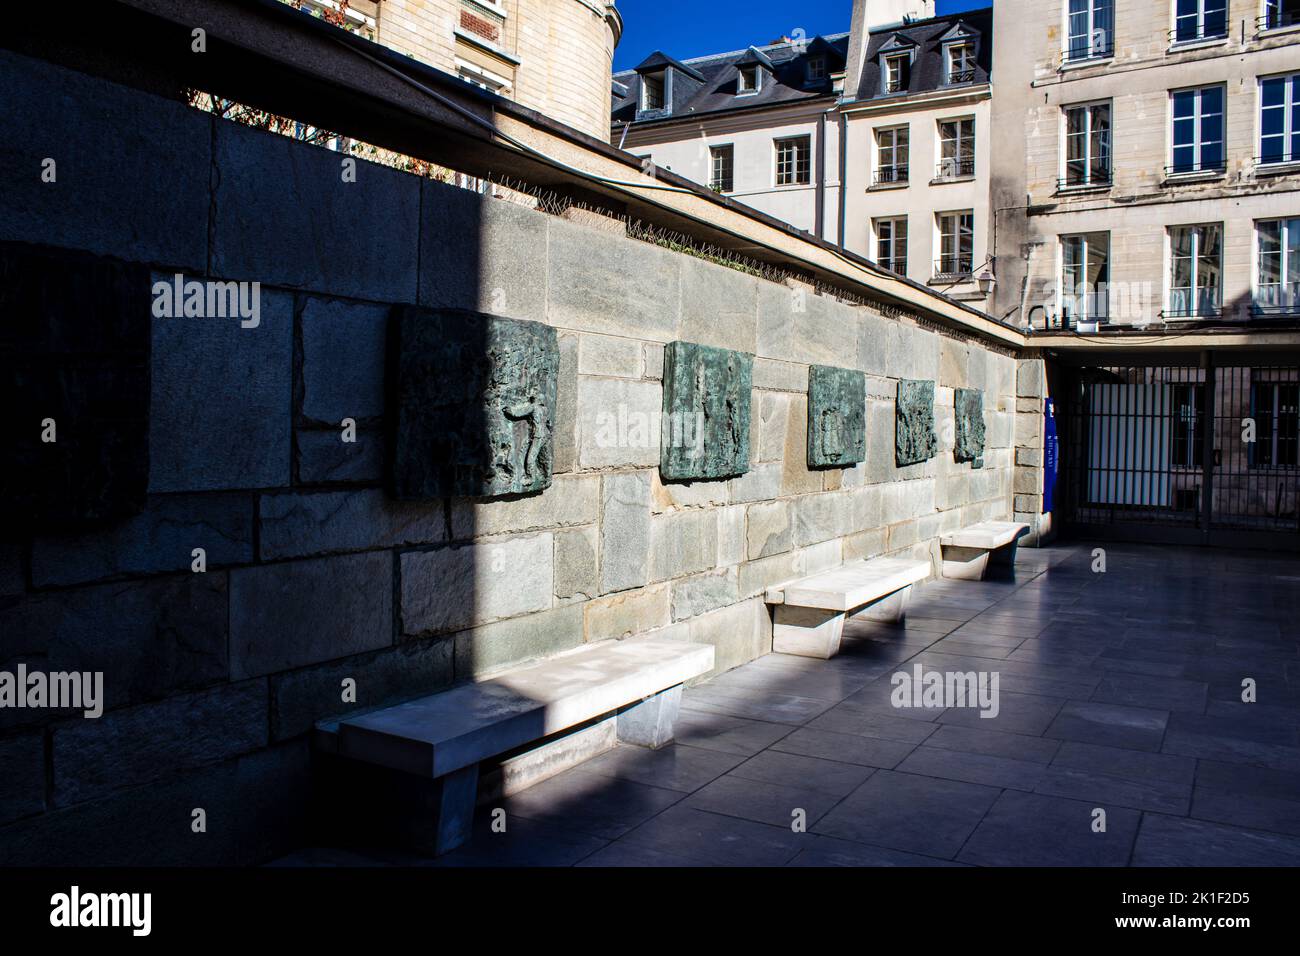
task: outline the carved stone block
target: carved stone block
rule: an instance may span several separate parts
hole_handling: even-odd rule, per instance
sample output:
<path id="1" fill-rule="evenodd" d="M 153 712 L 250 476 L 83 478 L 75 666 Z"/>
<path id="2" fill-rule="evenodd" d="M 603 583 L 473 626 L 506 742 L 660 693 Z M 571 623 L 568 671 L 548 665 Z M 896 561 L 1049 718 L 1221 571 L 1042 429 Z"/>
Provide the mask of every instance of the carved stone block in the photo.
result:
<path id="1" fill-rule="evenodd" d="M 934 456 L 937 446 L 934 413 L 934 382 L 929 380 L 901 380 L 898 386 L 896 402 L 896 464 L 901 467 L 925 461 Z"/>
<path id="2" fill-rule="evenodd" d="M 809 468 L 846 467 L 865 460 L 866 444 L 865 415 L 865 375 L 860 371 L 812 364 L 809 371 L 808 392 L 807 464 Z"/>
<path id="3" fill-rule="evenodd" d="M 740 352 L 679 341 L 666 345 L 663 385 L 663 411 L 661 473 L 664 480 L 720 479 L 744 474 L 749 468 L 752 376 L 753 356 Z"/>
<path id="4" fill-rule="evenodd" d="M 389 341 L 389 491 L 399 499 L 425 499 L 446 496 L 493 497 L 541 491 L 551 484 L 559 355 L 555 328 L 535 322 L 508 319 L 475 313 L 396 306 Z"/>
<path id="5" fill-rule="evenodd" d="M 972 461 L 975 467 L 981 467 L 985 443 L 985 426 L 983 414 L 983 392 L 977 389 L 955 388 L 954 394 L 955 441 L 954 448 L 954 460 L 958 462 Z"/>

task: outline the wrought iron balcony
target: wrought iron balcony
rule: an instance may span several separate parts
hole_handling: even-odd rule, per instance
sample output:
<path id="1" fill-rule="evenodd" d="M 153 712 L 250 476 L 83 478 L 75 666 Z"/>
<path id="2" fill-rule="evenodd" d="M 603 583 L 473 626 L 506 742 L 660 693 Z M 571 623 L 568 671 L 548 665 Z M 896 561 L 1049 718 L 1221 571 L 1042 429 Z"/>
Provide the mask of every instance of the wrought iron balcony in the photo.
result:
<path id="1" fill-rule="evenodd" d="M 874 173 L 872 185 L 877 186 L 896 184 L 906 184 L 909 180 L 909 167 L 905 165 L 879 166 Z"/>
<path id="2" fill-rule="evenodd" d="M 1114 56 L 1113 42 L 1108 38 L 1106 39 L 1068 49 L 1062 55 L 1062 64 L 1074 64 L 1097 60 L 1108 59 Z"/>
<path id="3" fill-rule="evenodd" d="M 974 156 L 967 157 L 947 158 L 942 160 L 937 164 L 935 179 L 941 181 L 973 176 L 975 172 L 975 163 Z"/>
<path id="4" fill-rule="evenodd" d="M 1190 24 L 1174 28 L 1167 33 L 1171 45 L 1213 40 L 1228 38 L 1228 30 L 1226 20 L 1221 24 L 1211 26 L 1207 24 Z"/>
<path id="5" fill-rule="evenodd" d="M 1283 10 L 1270 11 L 1256 19 L 1257 31 L 1275 30 L 1300 25 L 1300 12 Z"/>
<path id="6" fill-rule="evenodd" d="M 975 82 L 976 72 L 974 68 L 962 70 L 954 70 L 949 72 L 946 82 L 951 85 L 956 84 Z"/>
<path id="7" fill-rule="evenodd" d="M 940 282 L 955 283 L 965 281 L 973 281 L 973 255 L 959 255 L 957 256 L 946 256 L 935 262 L 932 282 Z"/>
<path id="8" fill-rule="evenodd" d="M 1073 189 L 1103 188 L 1112 186 L 1112 174 L 1111 169 L 1090 171 L 1086 173 L 1072 174 L 1067 173 L 1065 177 L 1058 178 L 1056 182 L 1057 191 L 1065 191 Z"/>
<path id="9" fill-rule="evenodd" d="M 1218 160 L 1183 163 L 1177 163 L 1164 167 L 1164 173 L 1166 177 L 1202 174 L 1222 174 L 1226 171 L 1227 163 L 1226 158 Z"/>

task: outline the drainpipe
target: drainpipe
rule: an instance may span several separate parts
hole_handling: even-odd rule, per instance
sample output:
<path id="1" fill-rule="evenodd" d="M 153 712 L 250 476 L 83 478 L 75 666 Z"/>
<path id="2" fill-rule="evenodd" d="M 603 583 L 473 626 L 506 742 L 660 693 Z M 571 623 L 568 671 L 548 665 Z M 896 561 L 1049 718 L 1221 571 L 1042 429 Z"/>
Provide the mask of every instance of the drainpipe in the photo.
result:
<path id="1" fill-rule="evenodd" d="M 837 243 L 842 250 L 845 246 L 845 241 L 847 190 L 846 178 L 847 174 L 847 116 L 841 111 L 839 118 L 839 188 Z"/>
<path id="2" fill-rule="evenodd" d="M 825 141 L 826 119 L 824 111 L 819 117 L 817 132 L 817 157 L 816 162 L 817 168 L 816 181 L 814 234 L 820 239 L 824 237 L 825 158 Z"/>

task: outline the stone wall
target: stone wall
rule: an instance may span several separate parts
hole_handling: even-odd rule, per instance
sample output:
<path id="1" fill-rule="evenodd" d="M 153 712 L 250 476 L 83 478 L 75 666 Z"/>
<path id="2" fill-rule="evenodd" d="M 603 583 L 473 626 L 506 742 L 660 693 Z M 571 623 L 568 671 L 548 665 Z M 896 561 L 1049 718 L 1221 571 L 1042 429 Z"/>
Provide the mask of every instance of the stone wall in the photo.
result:
<path id="1" fill-rule="evenodd" d="M 48 711 L 0 709 L 0 862 L 250 863 L 286 850 L 301 838 L 310 794 L 310 727 L 321 718 L 414 695 L 585 643 L 650 632 L 714 644 L 721 671 L 769 651 L 772 625 L 761 595 L 769 584 L 880 553 L 937 557 L 937 535 L 977 521 L 1012 515 L 1017 360 L 919 322 L 844 303 L 594 227 L 365 163 L 345 182 L 337 154 L 227 123 L 178 104 L 1 52 L 0 78 L 12 97 L 2 165 L 17 172 L 0 198 L 0 241 L 66 258 L 70 283 L 87 254 L 146 265 L 156 282 L 185 277 L 260 282 L 260 319 L 154 317 L 145 301 L 131 314 L 150 328 L 148 498 L 142 513 L 106 524 L 57 532 L 8 514 L 0 547 L 0 668 L 104 672 L 106 709 L 97 720 Z M 553 483 L 543 493 L 498 500 L 393 501 L 384 490 L 385 345 L 391 308 L 399 304 L 469 308 L 553 325 L 560 349 Z M 754 354 L 750 471 L 730 480 L 664 484 L 658 473 L 664 346 L 680 339 Z M 807 469 L 807 386 L 810 363 L 856 368 L 866 373 L 866 461 L 848 469 Z M 938 454 L 920 465 L 894 467 L 894 400 L 900 378 L 935 380 Z M 953 462 L 953 388 L 982 388 L 987 440 L 981 468 Z M 57 159 L 57 181 L 41 182 L 42 159 Z M 41 411 L 27 408 L 19 427 L 37 429 Z M 192 833 L 194 809 L 206 811 L 207 833 Z M 356 681 L 356 703 L 342 701 L 346 680 Z M 343 441 L 344 419 L 355 423 L 356 442 Z M 75 324 L 73 310 L 49 320 Z"/>

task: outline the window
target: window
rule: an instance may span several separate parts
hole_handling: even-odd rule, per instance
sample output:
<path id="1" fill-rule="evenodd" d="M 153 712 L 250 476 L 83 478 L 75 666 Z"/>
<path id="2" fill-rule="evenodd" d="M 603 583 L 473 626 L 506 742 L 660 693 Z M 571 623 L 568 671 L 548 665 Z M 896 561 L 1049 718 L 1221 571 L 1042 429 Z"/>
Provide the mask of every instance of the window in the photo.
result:
<path id="1" fill-rule="evenodd" d="M 1219 86 L 1172 92 L 1172 164 L 1167 172 L 1174 174 L 1196 172 L 1220 171 L 1226 168 L 1226 158 L 1224 148 L 1224 88 Z"/>
<path id="2" fill-rule="evenodd" d="M 1171 464 L 1177 467 L 1201 468 L 1203 462 L 1204 446 L 1204 431 L 1201 409 L 1203 393 L 1201 384 L 1174 384 L 1172 388 L 1171 404 L 1172 430 Z"/>
<path id="3" fill-rule="evenodd" d="M 908 126 L 877 130 L 877 160 L 876 183 L 906 183 L 909 177 L 909 131 Z"/>
<path id="4" fill-rule="evenodd" d="M 939 213 L 937 217 L 940 257 L 936 265 L 936 276 L 968 276 L 972 272 L 973 260 L 973 248 L 974 216 L 972 210 L 959 212 Z"/>
<path id="5" fill-rule="evenodd" d="M 969 82 L 974 81 L 976 64 L 974 43 L 964 42 L 951 44 L 946 47 L 946 82 L 950 84 Z"/>
<path id="6" fill-rule="evenodd" d="M 734 146 L 729 144 L 710 148 L 711 171 L 710 178 L 710 187 L 716 191 L 725 193 L 733 191 L 734 185 Z"/>
<path id="7" fill-rule="evenodd" d="M 645 111 L 663 109 L 665 102 L 664 92 L 666 87 L 663 73 L 654 75 L 643 75 L 641 79 L 642 93 L 641 109 Z"/>
<path id="8" fill-rule="evenodd" d="M 975 124 L 973 119 L 939 121 L 940 153 L 940 161 L 937 172 L 937 178 L 948 179 L 974 174 L 974 146 Z"/>
<path id="9" fill-rule="evenodd" d="M 1063 185 L 1072 186 L 1107 184 L 1111 182 L 1111 108 L 1109 103 L 1069 107 L 1065 108 L 1065 173 Z"/>
<path id="10" fill-rule="evenodd" d="M 1169 232 L 1170 254 L 1170 277 L 1169 302 L 1166 315 L 1174 317 L 1204 317 L 1217 315 L 1221 306 L 1222 264 L 1222 224 L 1170 227 Z"/>
<path id="11" fill-rule="evenodd" d="M 1176 0 L 1175 13 L 1175 28 L 1173 34 L 1174 42 L 1183 42 L 1204 39 L 1225 37 L 1227 33 L 1226 0 Z"/>
<path id="12" fill-rule="evenodd" d="M 1300 0 L 1265 0 L 1265 13 L 1261 20 L 1260 24 L 1263 29 L 1277 29 L 1300 24 Z"/>
<path id="13" fill-rule="evenodd" d="M 1251 388 L 1251 417 L 1256 423 L 1256 441 L 1248 446 L 1250 466 L 1297 466 L 1300 446 L 1300 386 L 1295 383 L 1253 382 Z"/>
<path id="14" fill-rule="evenodd" d="M 1066 61 L 1074 61 L 1113 56 L 1114 23 L 1113 10 L 1113 0 L 1067 0 L 1067 42 L 1065 56 Z"/>
<path id="15" fill-rule="evenodd" d="M 741 94 L 758 92 L 761 86 L 761 75 L 760 68 L 756 65 L 747 65 L 738 68 L 738 80 L 737 91 Z"/>
<path id="16" fill-rule="evenodd" d="M 876 237 L 876 263 L 882 267 L 900 275 L 905 275 L 907 270 L 907 253 L 908 231 L 906 217 L 876 219 L 874 223 L 874 229 Z"/>
<path id="17" fill-rule="evenodd" d="M 1300 73 L 1285 76 L 1268 78 L 1260 81 L 1261 111 L 1260 123 L 1261 133 L 1261 164 L 1300 161 Z"/>
<path id="18" fill-rule="evenodd" d="M 1102 322 L 1108 318 L 1109 248 L 1109 233 L 1090 233 L 1062 237 L 1062 317 L 1067 328 L 1080 322 Z"/>
<path id="19" fill-rule="evenodd" d="M 826 58 L 823 56 L 815 56 L 808 60 L 806 66 L 806 77 L 809 82 L 817 82 L 825 79 L 827 75 L 826 64 Z"/>
<path id="20" fill-rule="evenodd" d="M 895 93 L 905 91 L 909 84 L 910 55 L 904 53 L 885 56 L 884 63 L 885 93 Z"/>
<path id="21" fill-rule="evenodd" d="M 1257 222 L 1256 226 L 1257 242 L 1257 277 L 1254 307 L 1256 314 L 1293 316 L 1300 315 L 1300 218 Z"/>
<path id="22" fill-rule="evenodd" d="M 806 136 L 776 140 L 776 185 L 807 185 L 810 181 L 810 139 Z"/>

